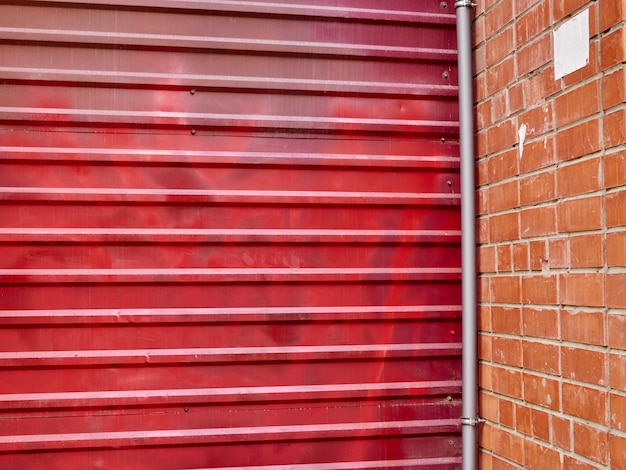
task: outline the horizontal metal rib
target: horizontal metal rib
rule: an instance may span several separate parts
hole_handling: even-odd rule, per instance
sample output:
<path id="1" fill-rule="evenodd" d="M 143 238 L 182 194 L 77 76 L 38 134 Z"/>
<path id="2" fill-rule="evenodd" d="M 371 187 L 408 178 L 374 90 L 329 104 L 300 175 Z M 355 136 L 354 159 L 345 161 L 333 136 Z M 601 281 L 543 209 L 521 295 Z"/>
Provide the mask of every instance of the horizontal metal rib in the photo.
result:
<path id="1" fill-rule="evenodd" d="M 52 163 L 98 163 L 171 164 L 175 166 L 226 164 L 237 166 L 251 165 L 330 166 L 336 166 L 375 169 L 380 168 L 445 169 L 459 169 L 459 158 L 455 156 L 443 156 L 352 154 L 311 153 L 245 152 L 237 151 L 201 151 L 170 149 L 166 150 L 154 149 L 116 149 L 0 146 L 0 162 L 23 162 L 25 158 L 32 162 L 42 161 Z"/>
<path id="2" fill-rule="evenodd" d="M 437 457 L 435 458 L 428 458 L 393 460 L 367 461 L 336 462 L 330 463 L 300 464 L 278 465 L 228 467 L 187 469 L 185 470 L 233 470 L 237 469 L 248 470 L 351 470 L 374 469 L 386 469 L 399 468 L 405 470 L 411 470 L 419 468 L 425 468 L 430 470 L 447 469 L 451 466 L 457 466 L 461 465 L 462 459 L 459 457 Z"/>
<path id="3" fill-rule="evenodd" d="M 18 394 L 0 394 L 0 409 L 14 410 L 19 409 L 44 409 L 85 407 L 136 406 L 186 404 L 215 404 L 233 402 L 266 402 L 286 400 L 298 401 L 348 399 L 353 400 L 380 398 L 403 397 L 409 396 L 413 399 L 420 397 L 454 394 L 461 393 L 461 380 L 444 381 L 341 384 L 281 386 L 243 387 L 151 390 L 140 390 L 72 392 L 28 393 Z"/>

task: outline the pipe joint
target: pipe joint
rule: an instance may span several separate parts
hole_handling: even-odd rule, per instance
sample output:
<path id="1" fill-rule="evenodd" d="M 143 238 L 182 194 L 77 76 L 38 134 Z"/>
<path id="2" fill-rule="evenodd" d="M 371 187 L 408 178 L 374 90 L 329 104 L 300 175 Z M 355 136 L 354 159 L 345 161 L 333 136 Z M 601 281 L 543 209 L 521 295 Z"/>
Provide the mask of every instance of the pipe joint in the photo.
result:
<path id="1" fill-rule="evenodd" d="M 479 425 L 480 424 L 485 422 L 485 419 L 479 418 L 461 418 L 461 424 L 464 426 L 470 426 L 474 427 Z"/>
<path id="2" fill-rule="evenodd" d="M 457 0 L 455 3 L 455 9 L 462 7 L 468 7 L 472 8 L 477 7 L 477 4 L 473 2 L 470 0 Z"/>

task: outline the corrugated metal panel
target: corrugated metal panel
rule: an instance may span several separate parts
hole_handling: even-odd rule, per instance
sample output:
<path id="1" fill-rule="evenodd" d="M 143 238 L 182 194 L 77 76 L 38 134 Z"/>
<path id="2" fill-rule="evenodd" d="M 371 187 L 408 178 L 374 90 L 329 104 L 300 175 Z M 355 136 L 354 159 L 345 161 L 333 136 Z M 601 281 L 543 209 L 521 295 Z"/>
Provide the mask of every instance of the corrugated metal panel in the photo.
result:
<path id="1" fill-rule="evenodd" d="M 0 467 L 4 469 L 221 469 L 450 469 L 460 467 L 460 233 L 454 11 L 438 0 L 310 0 L 305 2 L 160 0 L 4 1 L 0 7 L 0 260 L 0 370 Z"/>

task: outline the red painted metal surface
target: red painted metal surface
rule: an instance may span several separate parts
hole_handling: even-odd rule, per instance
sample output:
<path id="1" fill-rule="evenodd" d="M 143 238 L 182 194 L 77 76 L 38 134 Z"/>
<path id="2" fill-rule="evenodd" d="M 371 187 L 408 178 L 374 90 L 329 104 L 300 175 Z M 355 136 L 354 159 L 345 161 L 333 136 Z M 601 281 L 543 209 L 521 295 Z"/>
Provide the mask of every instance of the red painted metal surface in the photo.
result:
<path id="1" fill-rule="evenodd" d="M 460 234 L 454 11 L 437 0 L 192 1 L 188 0 L 3 1 L 0 7 L 0 322 L 0 469 L 374 469 L 459 469 L 460 465 Z"/>

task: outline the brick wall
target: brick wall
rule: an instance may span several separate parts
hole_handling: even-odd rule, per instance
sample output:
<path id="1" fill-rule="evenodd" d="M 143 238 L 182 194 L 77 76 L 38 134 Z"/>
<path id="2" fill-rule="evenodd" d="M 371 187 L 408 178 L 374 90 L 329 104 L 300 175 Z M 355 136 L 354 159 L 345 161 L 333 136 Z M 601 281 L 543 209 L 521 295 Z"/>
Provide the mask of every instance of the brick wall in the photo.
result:
<path id="1" fill-rule="evenodd" d="M 504 469 L 611 468 L 626 470 L 626 0 L 483 0 L 476 9 L 475 32 L 478 210 L 479 328 L 479 351 L 480 415 L 488 421 L 479 430 L 481 469 Z M 559 79 L 554 78 L 553 31 L 585 9 L 589 13 L 590 64 Z"/>

